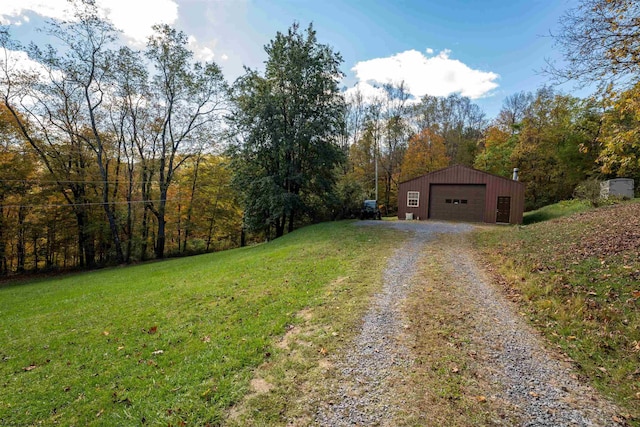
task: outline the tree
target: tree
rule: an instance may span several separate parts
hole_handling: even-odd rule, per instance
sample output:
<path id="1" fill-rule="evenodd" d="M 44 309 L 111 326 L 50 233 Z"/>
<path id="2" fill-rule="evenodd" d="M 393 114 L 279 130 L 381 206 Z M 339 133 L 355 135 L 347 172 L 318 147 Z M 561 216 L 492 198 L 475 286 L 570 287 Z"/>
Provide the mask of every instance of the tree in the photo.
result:
<path id="1" fill-rule="evenodd" d="M 529 116 L 535 96 L 531 93 L 518 92 L 505 98 L 501 110 L 496 118 L 484 131 L 484 137 L 480 144 L 482 148 L 475 158 L 474 167 L 504 177 L 510 177 L 513 169 L 512 155 L 518 143 L 519 135 L 522 129 L 524 119 Z"/>
<path id="2" fill-rule="evenodd" d="M 112 57 L 111 44 L 116 40 L 116 32 L 110 23 L 101 19 L 95 3 L 87 1 L 73 2 L 76 21 L 70 22 L 48 21 L 47 34 L 56 39 L 63 51 L 59 51 L 49 44 L 44 50 L 33 44 L 26 48 L 17 45 L 11 46 L 7 38 L 3 42 L 5 49 L 12 47 L 27 51 L 32 59 L 43 65 L 39 73 L 31 73 L 20 71 L 11 74 L 7 63 L 4 67 L 3 101 L 18 123 L 22 133 L 44 164 L 76 215 L 81 249 L 81 265 L 92 265 L 94 261 L 94 237 L 89 222 L 87 177 L 93 167 L 99 178 L 100 203 L 108 221 L 113 248 L 118 262 L 124 261 L 119 234 L 117 217 L 112 192 L 111 144 L 102 126 L 108 107 L 107 100 L 111 83 L 110 68 Z"/>
<path id="3" fill-rule="evenodd" d="M 470 99 L 456 94 L 445 97 L 437 97 L 425 95 L 414 108 L 413 119 L 416 133 L 425 128 L 430 129 L 443 137 L 448 156 L 454 164 L 472 165 L 480 143 L 482 139 L 483 130 L 486 124 L 484 114 L 478 105 L 472 103 Z"/>
<path id="4" fill-rule="evenodd" d="M 483 149 L 476 157 L 474 163 L 475 168 L 486 171 L 490 173 L 505 177 L 510 177 L 513 166 L 511 161 L 511 157 L 518 140 L 518 135 L 512 135 L 499 125 L 493 124 L 486 129 L 483 144 Z"/>
<path id="5" fill-rule="evenodd" d="M 335 168 L 343 159 L 343 153 L 336 139 L 343 127 L 344 113 L 344 101 L 337 84 L 342 75 L 339 66 L 343 59 L 329 47 L 319 43 L 312 25 L 303 33 L 296 22 L 285 34 L 278 32 L 276 36 L 265 48 L 268 58 L 265 64 L 264 76 L 250 69 L 237 81 L 234 90 L 235 109 L 230 119 L 238 140 L 231 152 L 236 185 L 243 193 L 245 223 L 254 230 L 267 230 L 273 226 L 277 237 L 282 236 L 287 225 L 289 231 L 293 231 L 295 219 L 312 208 L 307 203 L 314 196 L 321 197 L 332 189 L 335 181 Z"/>
<path id="6" fill-rule="evenodd" d="M 517 133 L 517 129 L 519 125 L 525 117 L 530 106 L 534 99 L 533 93 L 527 92 L 519 92 L 508 96 L 504 99 L 502 108 L 497 117 L 495 123 L 502 131 L 512 134 Z"/>
<path id="7" fill-rule="evenodd" d="M 418 134 L 411 137 L 401 166 L 401 176 L 403 181 L 408 180 L 445 167 L 449 165 L 449 159 L 446 155 L 446 149 L 444 145 L 444 139 L 440 136 L 428 129 L 424 129 Z"/>
<path id="8" fill-rule="evenodd" d="M 165 242 L 167 194 L 177 170 L 190 155 L 197 151 L 196 135 L 205 129 L 217 127 L 224 109 L 227 93 L 227 87 L 220 69 L 214 62 L 201 63 L 192 61 L 193 53 L 187 49 L 188 41 L 187 35 L 166 25 L 158 25 L 154 27 L 155 33 L 149 40 L 146 54 L 155 70 L 151 94 L 155 116 L 154 122 L 149 124 L 152 144 L 153 161 L 157 166 L 157 181 L 159 189 L 159 197 L 157 201 L 146 198 L 147 206 L 157 218 L 157 231 L 155 247 L 156 258 L 164 258 Z M 187 153 L 179 157 L 178 152 L 187 148 Z"/>
<path id="9" fill-rule="evenodd" d="M 567 11 L 560 19 L 560 32 L 553 36 L 566 62 L 565 66 L 559 68 L 550 62 L 546 71 L 560 81 L 575 80 L 584 85 L 595 83 L 600 84 L 610 81 L 617 82 L 636 81 L 640 70 L 640 3 L 636 0 L 581 0 L 578 6 Z"/>
<path id="10" fill-rule="evenodd" d="M 605 112 L 603 117 L 602 130 L 599 140 L 603 145 L 598 160 L 602 167 L 602 172 L 608 175 L 615 176 L 640 178 L 640 83 L 637 83 L 634 87 L 622 93 L 613 103 L 612 107 Z"/>
<path id="11" fill-rule="evenodd" d="M 581 182 L 593 174 L 595 167 L 595 152 L 583 148 L 592 144 L 596 136 L 597 128 L 591 121 L 598 118 L 591 113 L 591 105 L 573 97 L 556 93 L 549 86 L 538 90 L 535 98 L 523 120 L 517 143 L 511 156 L 512 165 L 520 169 L 520 179 L 526 183 L 526 202 L 528 208 L 536 208 L 570 198 L 577 184 Z"/>
<path id="12" fill-rule="evenodd" d="M 408 102 L 410 96 L 409 91 L 404 82 L 397 84 L 384 84 L 383 89 L 386 94 L 384 107 L 382 111 L 382 116 L 384 120 L 382 135 L 382 145 L 378 146 L 379 158 L 383 173 L 384 194 L 383 199 L 385 212 L 389 212 L 397 206 L 397 191 L 400 174 L 400 168 L 407 146 L 407 140 L 410 133 L 408 118 L 409 111 Z"/>

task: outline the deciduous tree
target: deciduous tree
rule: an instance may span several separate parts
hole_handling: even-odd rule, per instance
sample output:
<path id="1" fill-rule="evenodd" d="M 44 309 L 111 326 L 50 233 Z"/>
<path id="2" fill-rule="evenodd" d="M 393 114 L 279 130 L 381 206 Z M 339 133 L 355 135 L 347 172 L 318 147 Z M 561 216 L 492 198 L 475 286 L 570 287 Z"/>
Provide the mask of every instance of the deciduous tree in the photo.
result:
<path id="1" fill-rule="evenodd" d="M 567 11 L 561 18 L 559 32 L 553 36 L 567 64 L 557 68 L 552 62 L 547 66 L 547 71 L 561 81 L 568 80 L 575 80 L 583 84 L 601 84 L 608 81 L 621 82 L 636 82 L 640 71 L 640 3 L 636 0 L 580 0 L 578 6 Z"/>
<path id="2" fill-rule="evenodd" d="M 245 220 L 250 227 L 257 229 L 275 228 L 276 238 L 282 235 L 288 222 L 288 230 L 292 232 L 297 216 L 309 211 L 308 200 L 313 196 L 322 196 L 330 191 L 335 181 L 335 168 L 343 159 L 343 153 L 336 138 L 343 126 L 344 114 L 344 101 L 337 84 L 342 75 L 339 67 L 342 61 L 340 55 L 327 45 L 319 43 L 311 24 L 304 33 L 296 23 L 285 33 L 279 33 L 265 48 L 267 55 L 264 76 L 250 69 L 237 82 L 234 95 L 235 107 L 231 122 L 237 132 L 238 142 L 233 151 L 235 179 L 238 188 L 243 190 Z"/>
<path id="3" fill-rule="evenodd" d="M 441 169 L 449 165 L 449 159 L 446 155 L 446 149 L 444 145 L 444 139 L 429 129 L 424 129 L 418 134 L 411 137 L 408 143 L 408 147 L 403 160 L 401 168 L 402 173 L 401 176 L 403 181 L 411 179 L 436 170 Z"/>

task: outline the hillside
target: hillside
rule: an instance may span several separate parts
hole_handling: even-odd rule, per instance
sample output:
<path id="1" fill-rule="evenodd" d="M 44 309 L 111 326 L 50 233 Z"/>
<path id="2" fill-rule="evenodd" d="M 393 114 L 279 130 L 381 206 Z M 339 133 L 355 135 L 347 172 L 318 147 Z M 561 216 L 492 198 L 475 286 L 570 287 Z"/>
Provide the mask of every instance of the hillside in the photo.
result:
<path id="1" fill-rule="evenodd" d="M 640 369 L 640 223 L 640 204 L 636 201 L 581 212 L 565 217 L 521 227 L 507 228 L 494 228 L 476 233 L 476 243 L 488 259 L 489 266 L 511 297 L 522 305 L 522 310 L 547 338 L 566 354 L 578 370 L 599 389 L 629 411 L 627 421 L 635 425 L 640 421 Z"/>
<path id="2" fill-rule="evenodd" d="M 325 328 L 341 329 L 344 336 L 376 288 L 385 252 L 399 240 L 386 238 L 392 231 L 371 230 L 343 222 L 307 227 L 267 244 L 219 253 L 7 285 L 0 289 L 0 425 L 143 425 L 218 425 L 225 416 L 225 411 L 248 392 L 253 370 L 261 364 L 279 358 L 282 351 L 275 345 L 287 331 L 302 321 L 299 312 L 313 313 L 315 322 L 322 324 L 310 344 L 310 358 L 320 357 L 319 350 L 330 351 L 336 344 Z"/>

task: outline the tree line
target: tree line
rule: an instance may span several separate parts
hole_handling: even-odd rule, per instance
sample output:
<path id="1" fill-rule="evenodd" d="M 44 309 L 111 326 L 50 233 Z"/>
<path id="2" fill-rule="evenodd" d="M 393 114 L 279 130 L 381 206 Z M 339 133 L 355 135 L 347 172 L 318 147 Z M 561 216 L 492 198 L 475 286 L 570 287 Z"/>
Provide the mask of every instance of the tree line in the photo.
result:
<path id="1" fill-rule="evenodd" d="M 613 69 L 601 60 L 577 76 L 550 63 L 549 73 L 557 78 L 592 78 L 596 71 L 600 82 L 608 71 L 618 80 L 626 73 L 625 84 L 603 87 L 602 96 L 580 99 L 545 86 L 532 93 L 517 93 L 507 97 L 498 116 L 490 121 L 480 107 L 461 95 L 415 99 L 403 82 L 384 84 L 376 98 L 366 97 L 356 88 L 340 90 L 342 57 L 331 47 L 320 43 L 312 24 L 303 29 L 296 23 L 266 44 L 264 70 L 248 70 L 232 84 L 227 82 L 216 62 L 196 62 L 185 34 L 166 25 L 157 25 L 144 50 L 136 50 L 121 44 L 118 31 L 99 14 L 93 1 L 74 1 L 75 19 L 68 22 L 49 21 L 44 30 L 56 45 L 23 45 L 12 39 L 10 28 L 2 28 L 0 39 L 4 55 L 0 62 L 0 275 L 61 268 L 90 267 L 218 250 L 283 235 L 306 223 L 354 216 L 364 199 L 376 198 L 389 215 L 396 211 L 398 183 L 453 164 L 462 164 L 507 177 L 516 166 L 526 187 L 527 209 L 569 198 L 584 180 L 622 176 L 640 179 L 637 57 L 630 52 L 639 45 L 627 41 L 614 53 L 627 57 L 626 69 Z M 585 0 L 563 18 L 566 27 L 557 40 L 560 47 L 580 42 L 587 45 L 595 31 L 575 25 L 586 18 L 607 34 L 616 19 L 637 25 L 638 7 L 632 3 Z M 35 65 L 30 68 L 18 67 L 16 52 L 25 52 Z"/>

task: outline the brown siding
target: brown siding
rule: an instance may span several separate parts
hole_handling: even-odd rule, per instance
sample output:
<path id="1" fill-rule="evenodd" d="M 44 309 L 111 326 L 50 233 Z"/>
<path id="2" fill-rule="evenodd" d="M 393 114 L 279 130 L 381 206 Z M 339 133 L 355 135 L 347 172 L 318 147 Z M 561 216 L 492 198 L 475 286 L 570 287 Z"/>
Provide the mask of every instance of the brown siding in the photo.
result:
<path id="1" fill-rule="evenodd" d="M 522 223 L 524 208 L 524 185 L 521 183 L 463 166 L 457 165 L 431 173 L 400 184 L 398 198 L 398 215 L 399 219 L 405 219 L 407 213 L 413 213 L 415 219 L 428 219 L 429 195 L 430 184 L 486 184 L 484 222 L 491 223 L 496 223 L 497 200 L 498 196 L 511 196 L 511 223 Z M 407 207 L 407 191 L 420 191 L 419 207 Z"/>

